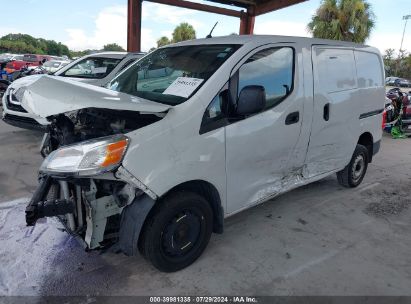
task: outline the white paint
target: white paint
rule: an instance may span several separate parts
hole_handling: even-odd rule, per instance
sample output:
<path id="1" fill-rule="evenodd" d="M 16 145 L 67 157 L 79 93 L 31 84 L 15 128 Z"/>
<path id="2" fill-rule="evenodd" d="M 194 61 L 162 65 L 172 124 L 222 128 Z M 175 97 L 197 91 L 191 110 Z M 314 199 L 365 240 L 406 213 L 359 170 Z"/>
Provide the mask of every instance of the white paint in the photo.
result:
<path id="1" fill-rule="evenodd" d="M 333 257 L 339 253 L 339 250 L 333 250 L 328 253 L 310 261 L 288 272 L 284 275 L 285 279 L 296 275 L 308 269 L 313 266 L 320 264 Z"/>
<path id="2" fill-rule="evenodd" d="M 35 75 L 16 80 L 9 88 L 15 90 L 19 89 L 23 90 L 23 97 L 21 101 L 22 107 L 26 109 L 29 113 L 16 112 L 8 109 L 7 104 L 3 102 L 5 115 L 6 113 L 35 119 L 41 124 L 48 124 L 46 117 L 57 114 L 91 107 L 118 110 L 123 110 L 153 112 L 157 113 L 167 111 L 171 107 L 165 105 L 122 93 L 113 91 L 105 88 L 94 86 L 66 79 L 62 77 L 55 77 L 43 75 Z M 4 94 L 4 99 L 8 95 Z"/>
<path id="3" fill-rule="evenodd" d="M 381 183 L 377 182 L 370 184 L 360 188 L 359 191 L 360 192 L 361 192 L 372 189 L 381 185 Z"/>

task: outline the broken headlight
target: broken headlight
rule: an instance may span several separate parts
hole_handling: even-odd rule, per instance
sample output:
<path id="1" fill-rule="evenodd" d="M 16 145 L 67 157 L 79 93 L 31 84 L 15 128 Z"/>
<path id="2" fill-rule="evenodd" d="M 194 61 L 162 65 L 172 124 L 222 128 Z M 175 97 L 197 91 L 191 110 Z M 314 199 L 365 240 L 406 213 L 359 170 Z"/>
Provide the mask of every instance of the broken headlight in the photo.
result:
<path id="1" fill-rule="evenodd" d="M 40 168 L 40 172 L 59 174 L 71 174 L 83 176 L 87 176 L 99 174 L 110 171 L 116 168 L 120 165 L 126 151 L 129 142 L 128 138 L 123 135 L 114 135 L 116 136 L 105 137 L 82 142 L 78 144 L 67 146 L 65 146 L 54 151 L 46 158 Z"/>

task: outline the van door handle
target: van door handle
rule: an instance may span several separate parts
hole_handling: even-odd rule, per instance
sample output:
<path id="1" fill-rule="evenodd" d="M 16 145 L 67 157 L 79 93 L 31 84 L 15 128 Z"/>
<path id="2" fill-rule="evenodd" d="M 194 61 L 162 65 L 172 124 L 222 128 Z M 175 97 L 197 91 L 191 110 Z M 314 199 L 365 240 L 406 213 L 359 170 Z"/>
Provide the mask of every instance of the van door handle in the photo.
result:
<path id="1" fill-rule="evenodd" d="M 330 104 L 328 103 L 324 105 L 323 118 L 325 121 L 329 121 L 330 109 Z"/>
<path id="2" fill-rule="evenodd" d="M 297 111 L 298 112 L 293 112 L 287 115 L 285 122 L 286 125 L 289 125 L 293 124 L 298 123 L 299 119 L 299 112 Z"/>

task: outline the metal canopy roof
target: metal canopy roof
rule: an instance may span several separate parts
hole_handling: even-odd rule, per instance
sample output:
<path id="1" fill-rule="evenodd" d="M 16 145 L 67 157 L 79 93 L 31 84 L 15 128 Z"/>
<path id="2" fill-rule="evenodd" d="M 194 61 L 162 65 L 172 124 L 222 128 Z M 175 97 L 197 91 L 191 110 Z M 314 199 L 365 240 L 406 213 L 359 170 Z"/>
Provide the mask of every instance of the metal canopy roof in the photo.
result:
<path id="1" fill-rule="evenodd" d="M 249 34 L 253 34 L 254 25 L 255 21 L 255 17 L 263 14 L 309 0 L 207 0 L 202 3 L 194 2 L 183 0 L 144 0 L 146 1 L 190 9 L 225 15 L 240 18 L 240 26 L 239 33 L 240 35 Z M 142 0 L 128 0 L 128 51 L 140 51 L 141 41 L 141 22 Z M 214 3 L 222 4 L 233 7 L 229 8 L 213 5 L 212 4 Z"/>
<path id="2" fill-rule="evenodd" d="M 256 16 L 286 7 L 303 2 L 308 0 L 207 0 L 207 2 L 213 2 L 227 5 L 231 5 L 236 7 L 248 9 L 253 8 L 255 9 L 255 14 Z"/>

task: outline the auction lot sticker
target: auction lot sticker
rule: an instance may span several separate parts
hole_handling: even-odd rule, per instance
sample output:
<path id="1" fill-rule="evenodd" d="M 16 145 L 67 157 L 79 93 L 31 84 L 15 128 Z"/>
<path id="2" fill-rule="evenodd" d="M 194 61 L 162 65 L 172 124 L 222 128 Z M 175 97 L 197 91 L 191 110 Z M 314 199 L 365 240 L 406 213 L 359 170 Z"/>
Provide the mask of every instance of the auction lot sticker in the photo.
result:
<path id="1" fill-rule="evenodd" d="M 185 97 L 185 98 L 189 97 L 192 93 L 204 80 L 204 79 L 193 78 L 187 77 L 179 77 L 162 93 L 176 96 Z"/>

